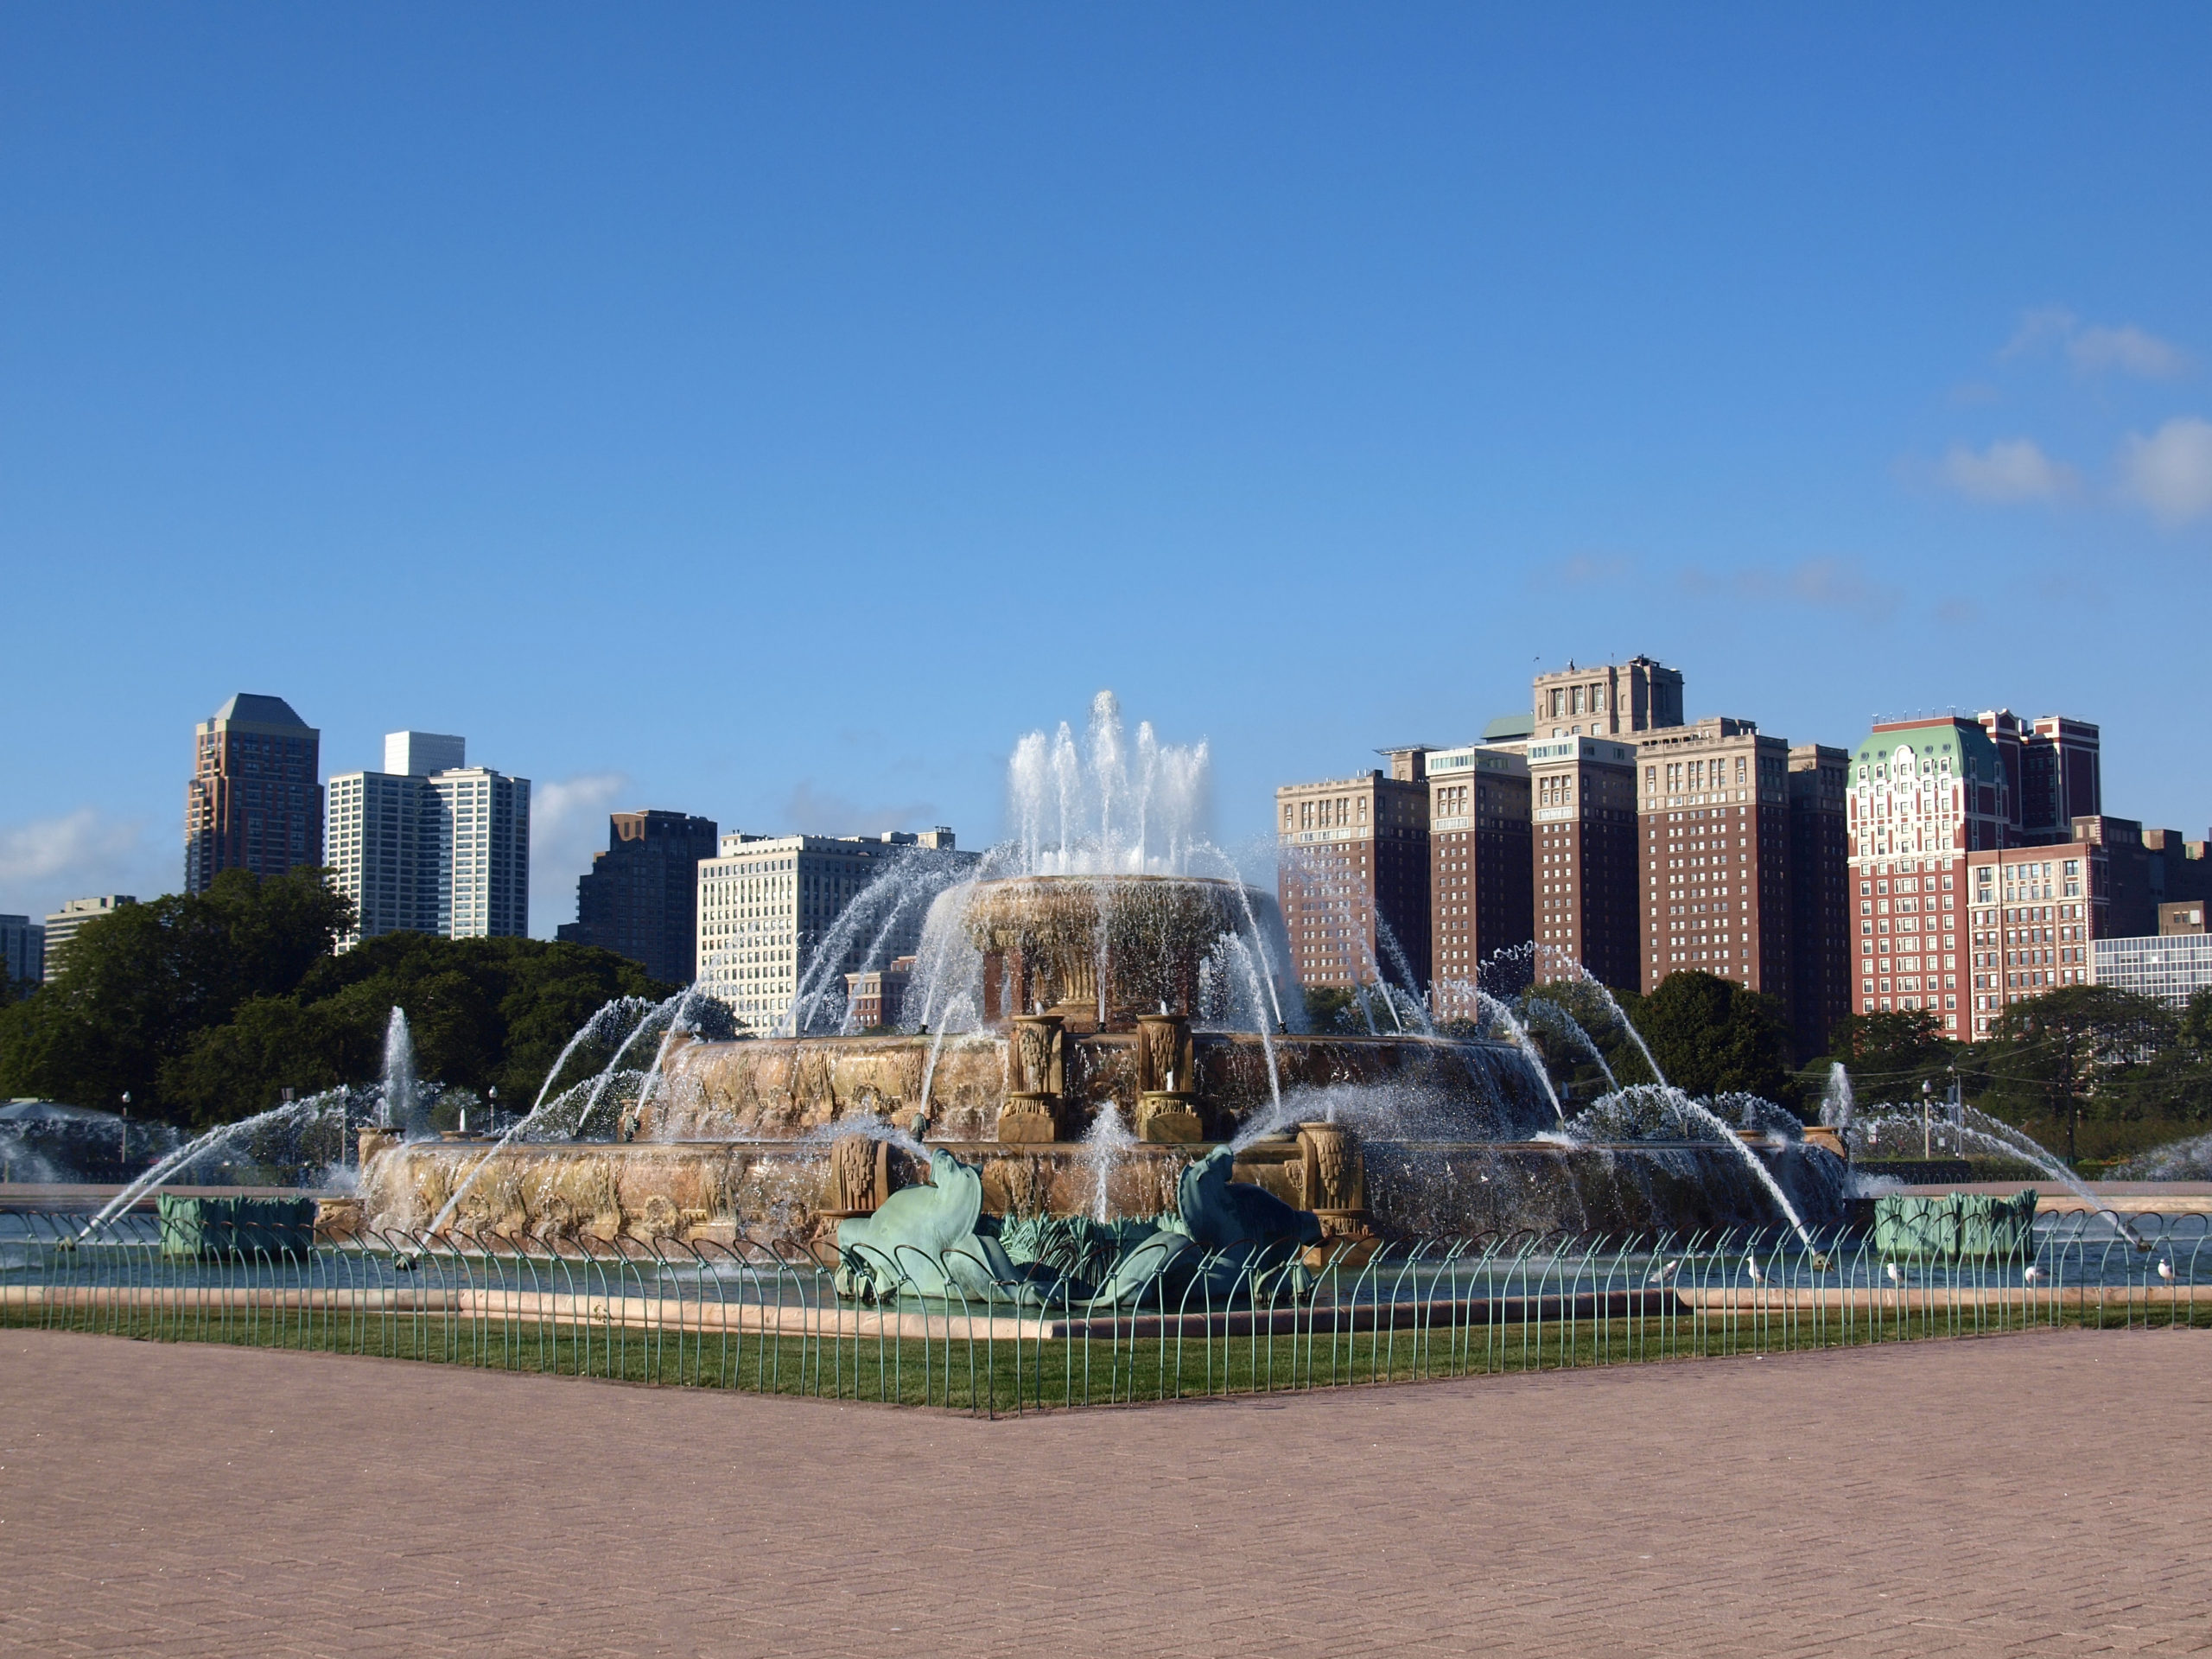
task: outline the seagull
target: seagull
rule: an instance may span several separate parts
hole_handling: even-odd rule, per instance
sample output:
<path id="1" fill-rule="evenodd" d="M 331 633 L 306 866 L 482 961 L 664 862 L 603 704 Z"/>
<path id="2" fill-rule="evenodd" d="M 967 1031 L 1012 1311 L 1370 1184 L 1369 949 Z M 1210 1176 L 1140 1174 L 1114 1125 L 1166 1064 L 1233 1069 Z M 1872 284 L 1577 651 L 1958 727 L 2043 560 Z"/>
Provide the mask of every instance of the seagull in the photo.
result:
<path id="1" fill-rule="evenodd" d="M 1901 1285 L 1903 1277 L 1900 1268 L 1896 1262 L 1892 1262 L 1886 1264 L 1886 1274 L 1892 1285 Z"/>
<path id="2" fill-rule="evenodd" d="M 1661 1283 L 1671 1276 L 1680 1266 L 1680 1259 L 1673 1259 L 1655 1268 L 1647 1279 L 1647 1283 Z"/>
<path id="3" fill-rule="evenodd" d="M 1755 1284 L 1761 1281 L 1762 1274 L 1755 1255 L 1747 1255 L 1745 1265 L 1747 1274 Z"/>
<path id="4" fill-rule="evenodd" d="M 2036 1284 L 2042 1276 L 2040 1267 L 2031 1264 L 2024 1271 L 2024 1282 L 2031 1287 Z"/>
<path id="5" fill-rule="evenodd" d="M 2161 1279 L 2170 1284 L 2173 1281 L 2174 1274 L 2170 1260 L 2162 1257 L 2157 1264 L 2157 1270 Z"/>

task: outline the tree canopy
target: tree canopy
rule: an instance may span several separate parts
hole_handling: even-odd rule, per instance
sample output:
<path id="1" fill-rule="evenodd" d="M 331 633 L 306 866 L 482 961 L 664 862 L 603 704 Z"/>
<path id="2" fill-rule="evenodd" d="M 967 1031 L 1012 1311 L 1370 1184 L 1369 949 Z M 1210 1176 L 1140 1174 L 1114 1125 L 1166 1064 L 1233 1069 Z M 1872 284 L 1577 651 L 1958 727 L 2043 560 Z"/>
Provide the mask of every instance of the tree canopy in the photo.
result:
<path id="1" fill-rule="evenodd" d="M 2065 1130 L 2069 1160 L 2075 1156 L 2078 1130 L 2084 1117 L 2140 1117 L 2162 1085 L 2184 1100 L 2193 1081 L 2200 1114 L 2208 1076 L 2202 1066 L 2202 1035 L 2212 1023 L 2212 1002 L 2201 995 L 2181 1014 L 2158 1000 L 2101 984 L 2060 988 L 2009 1007 L 1996 1023 L 1990 1039 L 1974 1051 L 1966 1069 L 1984 1108 L 2016 1121 L 2044 1116 Z M 2185 1027 L 2198 1034 L 2195 1051 L 2179 1040 Z M 2158 1111 L 2148 1115 L 2184 1116 L 2186 1112 Z"/>
<path id="2" fill-rule="evenodd" d="M 1695 1096 L 1740 1090 L 1795 1107 L 1798 1094 L 1797 1081 L 1790 1071 L 1791 1028 L 1783 1007 L 1777 999 L 1723 978 L 1694 969 L 1673 973 L 1647 996 L 1620 999 L 1668 1080 Z"/>
<path id="3" fill-rule="evenodd" d="M 406 1009 L 423 1075 L 526 1103 L 571 1034 L 601 1005 L 620 995 L 660 998 L 672 993 L 628 960 L 592 947 L 517 938 L 451 939 L 417 934 L 386 935 L 333 957 L 332 943 L 350 918 L 346 903 L 310 870 L 265 880 L 231 870 L 200 895 L 174 895 L 121 910 L 87 925 L 72 944 L 60 975 L 33 996 L 0 1011 L 0 1090 L 112 1109 L 129 1090 L 134 1114 L 201 1125 L 235 1118 L 271 1105 L 285 1086 L 302 1092 L 376 1077 L 391 1008 Z"/>

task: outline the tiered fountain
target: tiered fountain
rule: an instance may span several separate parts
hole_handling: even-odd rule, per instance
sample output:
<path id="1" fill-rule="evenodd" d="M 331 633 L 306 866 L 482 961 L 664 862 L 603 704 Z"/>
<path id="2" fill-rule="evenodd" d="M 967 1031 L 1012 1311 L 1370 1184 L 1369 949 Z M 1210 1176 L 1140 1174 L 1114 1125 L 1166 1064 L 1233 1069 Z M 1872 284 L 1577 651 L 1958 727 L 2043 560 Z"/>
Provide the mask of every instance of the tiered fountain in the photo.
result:
<path id="1" fill-rule="evenodd" d="M 824 1242 L 837 1222 L 872 1213 L 899 1186 L 930 1180 L 931 1156 L 945 1153 L 978 1173 L 985 1213 L 1144 1219 L 1174 1211 L 1184 1172 L 1218 1147 L 1230 1147 L 1234 1181 L 1262 1188 L 1335 1235 L 1642 1227 L 1779 1220 L 1774 1197 L 1741 1145 L 1660 1125 L 1645 1139 L 1576 1139 L 1522 1046 L 1414 1030 L 1374 1035 L 1307 1033 L 1278 906 L 1194 832 L 1205 783 L 1205 750 L 1163 747 L 1143 726 L 1130 755 L 1110 696 L 1100 696 L 1084 753 L 1066 727 L 1023 740 L 1011 769 L 1017 836 L 964 871 L 887 875 L 877 906 L 926 905 L 905 1032 L 849 1035 L 828 974 L 810 973 L 784 1035 L 703 1041 L 681 1005 L 666 1010 L 645 1082 L 598 1125 L 606 1140 L 518 1136 L 500 1146 L 365 1136 L 363 1186 L 373 1223 L 410 1229 L 460 1227 L 472 1235 Z M 1808 1211 L 1834 1211 L 1842 1165 L 1779 1135 L 1762 1154 Z M 841 957 L 848 938 L 897 936 L 868 919 L 865 894 L 852 925 L 823 944 Z"/>

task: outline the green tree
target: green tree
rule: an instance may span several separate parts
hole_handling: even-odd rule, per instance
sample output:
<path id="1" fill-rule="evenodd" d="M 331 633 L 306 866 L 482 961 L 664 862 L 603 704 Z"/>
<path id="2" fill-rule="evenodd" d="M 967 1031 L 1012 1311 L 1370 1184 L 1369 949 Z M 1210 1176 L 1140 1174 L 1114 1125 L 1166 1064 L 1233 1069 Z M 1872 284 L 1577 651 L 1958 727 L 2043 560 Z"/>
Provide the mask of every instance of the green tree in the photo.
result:
<path id="1" fill-rule="evenodd" d="M 1349 989 L 1327 986 L 1307 986 L 1303 988 L 1309 1031 L 1322 1033 L 1347 1029 L 1356 1027 L 1363 1031 L 1364 1024 L 1354 1011 L 1356 998 Z"/>
<path id="2" fill-rule="evenodd" d="M 1789 1069 L 1792 1029 L 1777 1000 L 1718 976 L 1691 969 L 1669 975 L 1654 991 L 1630 1004 L 1629 1014 L 1669 1082 L 1696 1096 L 1742 1090 L 1795 1108 L 1799 1090 Z"/>
<path id="3" fill-rule="evenodd" d="M 1623 1085 L 1656 1081 L 1624 1022 L 1637 999 L 1632 993 L 1611 994 L 1598 985 L 1579 979 L 1562 979 L 1535 984 L 1527 995 L 1523 1021 L 1566 1093 L 1586 1098 L 1594 1096 L 1605 1088 L 1605 1073 L 1565 1022 L 1570 1019 L 1604 1058 L 1605 1068 Z"/>
<path id="4" fill-rule="evenodd" d="M 1831 1052 L 1807 1068 L 1807 1081 L 1825 1072 L 1831 1059 L 1845 1063 L 1854 1096 L 1860 1101 L 1918 1101 L 1924 1082 L 1938 1093 L 1947 1090 L 1962 1051 L 1943 1036 L 1941 1015 L 1923 1009 L 1846 1015 L 1836 1022 L 1831 1033 Z"/>
<path id="5" fill-rule="evenodd" d="M 128 1091 L 135 1115 L 184 1121 L 187 1107 L 162 1087 L 162 1068 L 185 1053 L 196 1033 L 226 1021 L 248 998 L 288 993 L 330 950 L 337 933 L 351 921 L 350 904 L 326 885 L 321 870 L 299 869 L 264 880 L 242 870 L 224 871 L 204 893 L 172 895 L 118 910 L 86 925 L 67 947 L 58 975 L 38 995 L 0 1011 L 0 1092 L 41 1095 L 80 1105 L 115 1107 Z"/>
<path id="6" fill-rule="evenodd" d="M 392 1007 L 406 1012 L 422 1076 L 485 1095 L 496 1087 L 503 1103 L 526 1107 L 573 1033 L 608 1001 L 627 995 L 659 1001 L 676 988 L 652 980 L 634 963 L 597 948 L 520 938 L 453 939 L 413 933 L 383 935 L 315 964 L 291 995 L 242 1004 L 232 1020 L 200 1031 L 163 1074 L 166 1089 L 200 1123 L 223 1121 L 274 1103 L 284 1086 L 302 1091 L 375 1077 Z"/>
<path id="7" fill-rule="evenodd" d="M 2078 1128 L 2085 1116 L 2120 1117 L 2139 1107 L 2140 1085 L 2155 1074 L 2153 1065 L 2177 1039 L 2179 1024 L 2173 1010 L 2156 1000 L 2104 985 L 2060 988 L 2009 1007 L 1972 1060 L 1971 1075 L 1985 1108 L 2017 1120 L 2039 1112 L 2066 1130 L 2068 1161 L 2075 1159 Z"/>

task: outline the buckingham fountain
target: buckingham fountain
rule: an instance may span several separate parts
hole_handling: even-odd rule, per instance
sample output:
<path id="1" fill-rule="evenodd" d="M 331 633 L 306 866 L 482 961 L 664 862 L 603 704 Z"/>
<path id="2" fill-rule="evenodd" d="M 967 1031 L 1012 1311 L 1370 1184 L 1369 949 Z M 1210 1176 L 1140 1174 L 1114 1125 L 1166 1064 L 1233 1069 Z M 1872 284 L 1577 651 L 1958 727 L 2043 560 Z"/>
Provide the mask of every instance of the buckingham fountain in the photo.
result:
<path id="1" fill-rule="evenodd" d="M 913 857 L 880 877 L 824 937 L 786 1018 L 768 1035 L 730 1035 L 699 988 L 610 1027 L 572 1079 L 557 1065 L 536 1109 L 503 1140 L 430 1135 L 395 1121 L 360 1137 L 360 1218 L 371 1227 L 454 1238 L 632 1245 L 741 1241 L 823 1253 L 904 1213 L 951 1207 L 987 1234 L 1059 1217 L 1122 1231 L 1215 1213 L 1215 1226 L 1306 1241 L 1817 1223 L 1840 1214 L 1846 1167 L 1776 1108 L 1726 1122 L 1661 1083 L 1616 1090 L 1579 1116 L 1563 1108 L 1510 1007 L 1471 987 L 1486 1020 L 1470 1034 L 1438 1031 L 1407 997 L 1389 1001 L 1383 1030 L 1309 1031 L 1279 906 L 1200 835 L 1206 750 L 1160 745 L 1147 725 L 1129 744 L 1110 696 L 1100 694 L 1086 735 L 1032 734 L 1016 747 L 1008 779 L 1014 834 L 976 861 Z M 842 996 L 843 972 L 895 950 L 914 955 L 904 1029 L 861 1033 Z"/>

